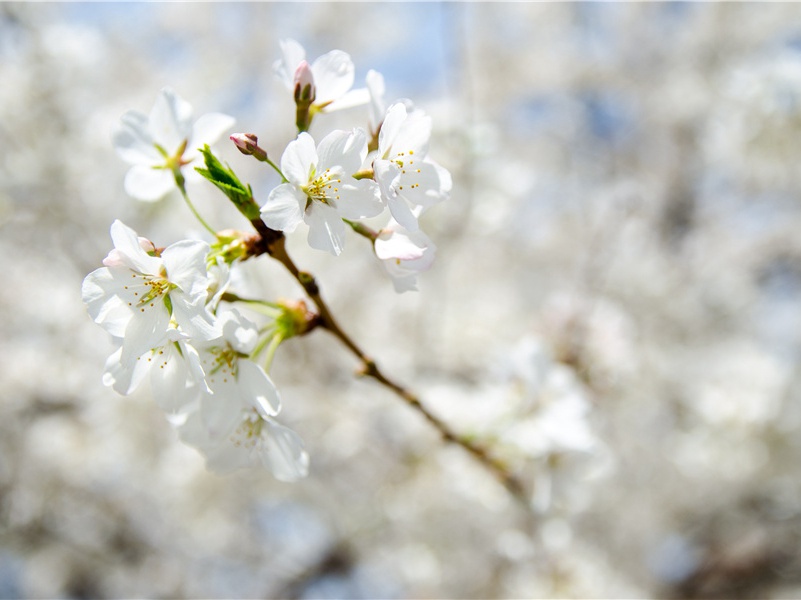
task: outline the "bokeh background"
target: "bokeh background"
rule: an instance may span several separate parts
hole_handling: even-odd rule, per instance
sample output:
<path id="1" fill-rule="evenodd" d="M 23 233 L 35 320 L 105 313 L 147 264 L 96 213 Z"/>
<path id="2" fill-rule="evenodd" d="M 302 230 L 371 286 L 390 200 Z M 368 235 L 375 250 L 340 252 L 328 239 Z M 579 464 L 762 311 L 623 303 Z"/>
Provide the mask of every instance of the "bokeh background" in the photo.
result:
<path id="1" fill-rule="evenodd" d="M 801 5 L 790 3 L 460 3 L 2 4 L 0 8 L 0 238 L 5 282 L 0 297 L 0 598 L 218 597 L 223 598 L 473 598 L 528 597 L 788 598 L 801 596 L 801 371 Z M 294 135 L 291 100 L 271 72 L 283 37 L 300 40 L 312 58 L 337 47 L 352 54 L 360 86 L 371 67 L 385 74 L 388 100 L 408 97 L 435 119 L 431 155 L 454 174 L 453 198 L 424 215 L 423 226 L 439 247 L 437 264 L 419 279 L 420 292 L 397 295 L 364 241 L 353 236 L 338 259 L 307 248 L 301 232 L 289 241 L 295 261 L 314 272 L 342 324 L 392 376 L 408 384 L 454 428 L 490 443 L 525 482 L 532 502 L 526 511 L 460 448 L 446 446 L 420 417 L 379 386 L 352 376 L 357 363 L 324 331 L 283 344 L 271 371 L 284 396 L 283 420 L 304 438 L 313 461 L 309 479 L 287 485 L 258 470 L 222 476 L 207 472 L 200 454 L 181 444 L 145 388 L 124 399 L 102 385 L 101 373 L 112 342 L 88 317 L 80 299 L 80 282 L 110 250 L 108 227 L 116 217 L 162 245 L 202 233 L 177 196 L 149 205 L 127 198 L 121 185 L 127 168 L 111 147 L 110 130 L 126 109 L 149 110 L 162 86 L 171 86 L 201 114 L 217 110 L 237 117 L 236 130 L 254 132 L 275 159 Z M 264 257 L 243 265 L 239 290 L 269 298 L 300 298 L 300 288 Z M 214 189 L 201 183 L 189 189 L 201 211 L 219 228 L 248 226 Z M 268 170 L 221 142 L 218 151 L 264 200 L 276 181 Z M 365 124 L 366 110 L 354 109 L 315 123 L 312 133 Z"/>

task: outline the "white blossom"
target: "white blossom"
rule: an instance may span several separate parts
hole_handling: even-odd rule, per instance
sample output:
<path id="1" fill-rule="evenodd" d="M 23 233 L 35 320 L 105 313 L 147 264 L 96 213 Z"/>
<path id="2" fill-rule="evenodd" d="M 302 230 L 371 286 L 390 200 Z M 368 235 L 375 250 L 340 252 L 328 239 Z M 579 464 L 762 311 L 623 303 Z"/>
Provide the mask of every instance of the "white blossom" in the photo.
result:
<path id="1" fill-rule="evenodd" d="M 397 102 L 389 107 L 380 130 L 378 152 L 373 164 L 376 180 L 379 184 L 382 196 L 387 203 L 394 219 L 401 225 L 412 232 L 418 229 L 416 207 L 427 208 L 447 198 L 452 186 L 451 176 L 447 170 L 427 157 L 431 130 L 431 118 L 416 110 L 409 112 L 403 102 Z"/>
<path id="2" fill-rule="evenodd" d="M 169 338 L 170 330 L 176 326 L 185 334 L 198 339 L 213 339 L 219 335 L 212 318 L 206 309 L 208 282 L 205 261 L 210 248 L 205 242 L 186 240 L 172 244 L 157 255 L 146 252 L 136 233 L 117 219 L 111 226 L 111 236 L 115 247 L 104 261 L 104 266 L 87 275 L 82 286 L 82 296 L 91 317 L 114 337 L 121 338 L 120 360 L 125 363 L 136 360 L 151 349 L 163 346 Z"/>
<path id="3" fill-rule="evenodd" d="M 367 137 L 363 129 L 355 129 L 350 132 L 338 130 L 327 135 L 315 149 L 313 138 L 307 133 L 301 133 L 296 140 L 289 143 L 281 159 L 281 170 L 288 181 L 273 190 L 261 211 L 262 219 L 269 228 L 290 233 L 303 221 L 309 226 L 308 241 L 311 247 L 339 255 L 344 247 L 345 226 L 341 218 L 354 219 L 376 216 L 383 210 L 376 182 L 368 179 L 357 180 L 352 177 L 360 168 L 367 152 Z"/>
<path id="4" fill-rule="evenodd" d="M 175 171 L 180 170 L 185 175 L 194 174 L 192 166 L 200 156 L 199 149 L 207 144 L 211 145 L 228 129 L 235 123 L 232 117 L 219 113 L 208 113 L 192 123 L 192 106 L 168 88 L 163 88 L 148 116 L 132 109 L 123 115 L 112 136 L 114 146 L 122 159 L 133 165 L 126 175 L 124 184 L 126 192 L 133 197 L 145 201 L 155 201 L 164 197 L 175 185 Z"/>

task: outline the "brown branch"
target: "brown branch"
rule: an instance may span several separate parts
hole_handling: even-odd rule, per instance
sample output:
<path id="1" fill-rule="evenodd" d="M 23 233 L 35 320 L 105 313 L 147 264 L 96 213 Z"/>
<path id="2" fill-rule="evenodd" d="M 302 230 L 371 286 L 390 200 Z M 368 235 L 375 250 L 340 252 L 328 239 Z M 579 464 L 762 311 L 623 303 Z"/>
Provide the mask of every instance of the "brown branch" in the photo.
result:
<path id="1" fill-rule="evenodd" d="M 372 359 L 341 329 L 321 295 L 320 290 L 314 278 L 310 273 L 299 270 L 287 252 L 283 234 L 268 228 L 259 219 L 257 224 L 254 219 L 254 225 L 262 236 L 262 244 L 258 245 L 259 249 L 284 265 L 290 273 L 301 285 L 309 297 L 317 307 L 319 320 L 316 325 L 327 330 L 341 341 L 362 363 L 362 375 L 370 377 L 389 389 L 422 415 L 440 434 L 443 440 L 461 446 L 490 471 L 518 501 L 528 508 L 528 502 L 523 485 L 507 468 L 501 461 L 492 456 L 488 449 L 472 440 L 467 439 L 456 434 L 440 419 L 428 410 L 416 395 L 401 385 L 387 378 Z"/>

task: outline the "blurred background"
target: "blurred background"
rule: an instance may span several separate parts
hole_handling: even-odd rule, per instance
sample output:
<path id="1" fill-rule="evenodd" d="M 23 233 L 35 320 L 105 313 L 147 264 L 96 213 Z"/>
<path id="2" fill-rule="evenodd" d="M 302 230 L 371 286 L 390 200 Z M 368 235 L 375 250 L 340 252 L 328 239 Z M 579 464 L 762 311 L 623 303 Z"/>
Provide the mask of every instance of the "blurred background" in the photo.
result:
<path id="1" fill-rule="evenodd" d="M 801 372 L 801 151 L 801 6 L 790 3 L 626 3 L 38 4 L 2 3 L 0 11 L 0 241 L 7 276 L 0 297 L 0 598 L 222 597 L 227 598 L 468 598 L 531 597 L 784 598 L 801 596 Z M 161 87 L 171 86 L 201 114 L 217 110 L 237 117 L 236 131 L 253 131 L 276 160 L 294 134 L 292 101 L 271 71 L 283 37 L 300 40 L 311 59 L 336 48 L 352 54 L 360 87 L 369 68 L 384 73 L 388 100 L 408 97 L 435 119 L 430 155 L 454 174 L 453 197 L 424 215 L 423 228 L 438 245 L 436 266 L 419 278 L 419 291 L 398 295 L 364 240 L 352 236 L 338 259 L 308 248 L 301 231 L 289 239 L 295 262 L 314 273 L 340 322 L 392 376 L 405 383 L 455 429 L 488 442 L 526 484 L 532 505 L 525 511 L 459 447 L 447 447 L 420 417 L 376 384 L 352 376 L 357 363 L 324 331 L 283 344 L 271 370 L 285 401 L 282 419 L 305 439 L 312 463 L 309 479 L 288 485 L 257 469 L 223 477 L 206 471 L 201 455 L 181 443 L 144 388 L 121 398 L 100 381 L 111 340 L 87 317 L 79 286 L 110 250 L 109 226 L 116 217 L 161 245 L 203 234 L 177 195 L 149 205 L 127 198 L 121 185 L 127 168 L 111 147 L 110 130 L 129 108 L 148 113 Z M 301 298 L 301 291 L 278 265 L 264 258 L 244 263 L 237 290 L 270 298 Z M 263 201 L 277 182 L 272 172 L 222 141 L 217 149 Z M 218 228 L 248 226 L 209 184 L 189 188 L 201 212 Z M 366 124 L 366 109 L 352 109 L 315 122 L 312 133 Z"/>

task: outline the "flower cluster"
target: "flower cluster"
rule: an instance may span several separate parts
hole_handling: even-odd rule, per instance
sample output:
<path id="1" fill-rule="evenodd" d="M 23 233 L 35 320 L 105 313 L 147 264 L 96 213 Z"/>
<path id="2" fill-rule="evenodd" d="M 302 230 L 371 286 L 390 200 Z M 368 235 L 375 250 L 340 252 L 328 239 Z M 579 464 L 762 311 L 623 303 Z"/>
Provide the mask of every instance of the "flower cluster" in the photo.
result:
<path id="1" fill-rule="evenodd" d="M 291 91 L 296 105 L 297 138 L 288 142 L 278 165 L 270 159 L 253 133 L 235 133 L 229 137 L 243 154 L 251 155 L 278 171 L 282 180 L 259 206 L 251 189 L 217 159 L 208 146 L 234 125 L 232 117 L 214 112 L 193 122 L 191 106 L 170 89 L 163 89 L 149 115 L 130 110 L 112 135 L 119 156 L 133 165 L 125 179 L 125 190 L 136 199 L 155 202 L 176 188 L 215 241 L 183 240 L 161 249 L 118 220 L 110 226 L 114 247 L 99 268 L 85 278 L 81 294 L 91 317 L 113 337 L 116 348 L 105 365 L 104 383 L 124 395 L 131 394 L 148 377 L 154 398 L 178 429 L 181 439 L 203 452 L 210 468 L 222 471 L 261 464 L 281 480 L 291 481 L 307 475 L 309 460 L 300 437 L 275 419 L 281 409 L 280 395 L 268 372 L 274 353 L 283 340 L 310 332 L 318 324 L 342 335 L 311 286 L 303 285 L 319 312 L 310 312 L 303 301 L 279 303 L 242 298 L 228 291 L 231 275 L 241 261 L 266 252 L 279 260 L 274 244 L 300 226 L 307 227 L 310 247 L 340 255 L 349 228 L 368 239 L 399 292 L 416 289 L 416 274 L 432 266 L 435 244 L 420 230 L 418 219 L 428 208 L 448 197 L 452 185 L 449 173 L 428 156 L 432 120 L 406 100 L 385 106 L 383 77 L 370 70 L 366 88 L 353 90 L 354 67 L 347 53 L 333 51 L 308 64 L 303 48 L 292 39 L 282 42 L 283 58 L 275 63 L 275 72 Z M 214 229 L 198 214 L 184 185 L 188 176 L 200 174 L 217 186 L 254 225 L 258 234 Z M 317 114 L 369 103 L 369 127 L 330 131 L 317 142 L 308 130 Z M 272 318 L 271 324 L 260 327 L 231 305 L 239 302 Z M 374 229 L 360 220 L 378 217 L 387 210 L 383 228 Z M 295 276 L 300 274 L 285 254 L 283 262 Z"/>

